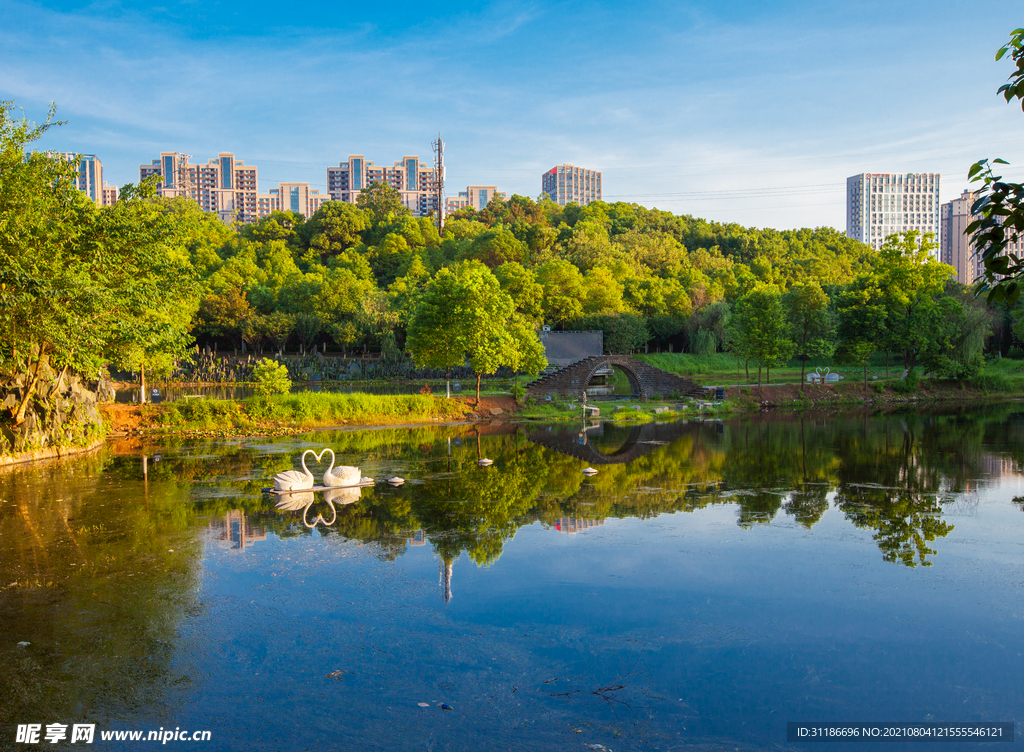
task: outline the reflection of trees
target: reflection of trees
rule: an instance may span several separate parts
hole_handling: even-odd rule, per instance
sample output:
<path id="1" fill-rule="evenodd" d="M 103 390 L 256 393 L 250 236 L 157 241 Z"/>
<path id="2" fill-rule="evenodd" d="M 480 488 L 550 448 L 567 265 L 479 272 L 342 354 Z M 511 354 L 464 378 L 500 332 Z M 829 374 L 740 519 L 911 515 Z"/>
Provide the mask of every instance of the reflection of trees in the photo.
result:
<path id="1" fill-rule="evenodd" d="M 138 494 L 125 499 L 121 479 L 104 471 L 113 464 L 101 454 L 38 466 L 24 467 L 0 475 L 0 538 L 0 602 L 5 633 L 14 641 L 27 640 L 33 644 L 0 663 L 0 718 L 90 718 L 90 709 L 123 710 L 153 699 L 172 679 L 172 646 L 176 629 L 192 602 L 200 549 L 186 495 L 177 484 L 151 480 Z M 135 479 L 142 480 L 140 459 L 134 458 Z"/>

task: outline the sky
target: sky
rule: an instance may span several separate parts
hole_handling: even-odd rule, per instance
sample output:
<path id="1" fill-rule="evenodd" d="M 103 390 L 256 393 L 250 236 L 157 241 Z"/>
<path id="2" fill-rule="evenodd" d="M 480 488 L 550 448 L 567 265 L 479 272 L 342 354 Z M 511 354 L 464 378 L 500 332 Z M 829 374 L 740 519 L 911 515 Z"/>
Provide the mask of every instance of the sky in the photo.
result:
<path id="1" fill-rule="evenodd" d="M 1013 69 L 1010 60 L 995 62 L 994 53 L 1024 21 L 1018 2 L 811 0 L 731 2 L 505 2 L 448 4 L 229 0 L 169 0 L 155 7 L 108 0 L 98 2 L 0 0 L 0 99 L 13 100 L 31 120 L 43 120 L 52 101 L 65 125 L 48 132 L 37 148 L 96 154 L 111 185 L 139 181 L 138 168 L 167 151 L 182 151 L 203 163 L 225 150 L 258 167 L 261 193 L 284 181 L 305 181 L 326 193 L 326 168 L 357 154 L 388 166 L 408 154 L 431 160 L 431 142 L 439 132 L 446 143 L 447 196 L 476 183 L 536 198 L 542 172 L 566 162 L 603 172 L 604 198 L 748 226 L 786 228 L 832 226 L 845 231 L 845 179 L 860 172 L 941 172 L 943 202 L 967 188 L 966 170 L 978 159 L 1000 157 L 1012 163 L 1002 174 L 1024 179 L 1024 112 L 994 94 Z"/>

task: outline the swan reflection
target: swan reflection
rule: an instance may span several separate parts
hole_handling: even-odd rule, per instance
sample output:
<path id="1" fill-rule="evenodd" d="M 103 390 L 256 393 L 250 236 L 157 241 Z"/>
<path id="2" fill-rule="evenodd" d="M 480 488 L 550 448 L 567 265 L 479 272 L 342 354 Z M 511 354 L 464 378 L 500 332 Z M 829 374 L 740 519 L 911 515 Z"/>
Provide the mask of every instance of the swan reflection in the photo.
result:
<path id="1" fill-rule="evenodd" d="M 317 502 L 316 495 L 312 492 L 292 493 L 282 494 L 275 505 L 276 509 L 283 512 L 302 512 L 303 523 L 309 528 L 313 528 L 320 524 L 327 526 L 333 525 L 337 519 L 337 512 L 335 504 L 346 505 L 358 501 L 361 495 L 361 489 L 357 487 L 331 488 L 323 490 L 323 501 L 330 509 L 330 519 L 325 518 L 323 514 L 315 510 L 315 516 L 311 515 L 310 511 Z"/>

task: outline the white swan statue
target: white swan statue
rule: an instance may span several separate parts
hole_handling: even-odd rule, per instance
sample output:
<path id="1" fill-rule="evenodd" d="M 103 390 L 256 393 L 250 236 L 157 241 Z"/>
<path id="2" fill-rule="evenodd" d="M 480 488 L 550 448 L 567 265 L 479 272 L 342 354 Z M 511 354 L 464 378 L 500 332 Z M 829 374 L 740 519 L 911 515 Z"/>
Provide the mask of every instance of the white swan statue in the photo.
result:
<path id="1" fill-rule="evenodd" d="M 324 486 L 333 487 L 344 487 L 359 486 L 362 480 L 361 473 L 359 467 L 347 466 L 342 466 L 334 467 L 335 457 L 333 450 L 326 448 L 321 453 L 320 457 L 325 452 L 330 452 L 331 456 L 331 464 L 324 474 L 323 479 Z"/>
<path id="2" fill-rule="evenodd" d="M 294 491 L 311 489 L 314 484 L 314 478 L 312 474 L 306 466 L 305 457 L 307 453 L 313 454 L 315 458 L 319 459 L 315 451 L 311 449 L 307 449 L 302 455 L 301 464 L 304 472 L 293 470 L 281 472 L 274 476 L 273 482 L 275 490 L 282 491 Z"/>

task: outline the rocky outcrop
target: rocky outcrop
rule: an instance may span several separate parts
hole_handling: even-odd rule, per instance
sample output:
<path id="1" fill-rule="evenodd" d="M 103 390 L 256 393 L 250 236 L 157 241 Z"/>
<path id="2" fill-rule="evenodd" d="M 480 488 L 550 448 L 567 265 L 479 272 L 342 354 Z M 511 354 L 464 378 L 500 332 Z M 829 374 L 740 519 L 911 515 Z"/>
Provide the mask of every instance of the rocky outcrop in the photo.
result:
<path id="1" fill-rule="evenodd" d="M 103 426 L 98 404 L 102 396 L 109 399 L 113 393 L 109 381 L 102 380 L 98 383 L 88 384 L 77 374 L 56 371 L 45 361 L 41 367 L 39 380 L 29 402 L 24 421 L 17 425 L 12 422 L 11 413 L 18 405 L 30 380 L 29 375 L 0 376 L 0 464 L 63 455 L 93 446 L 103 439 Z"/>

